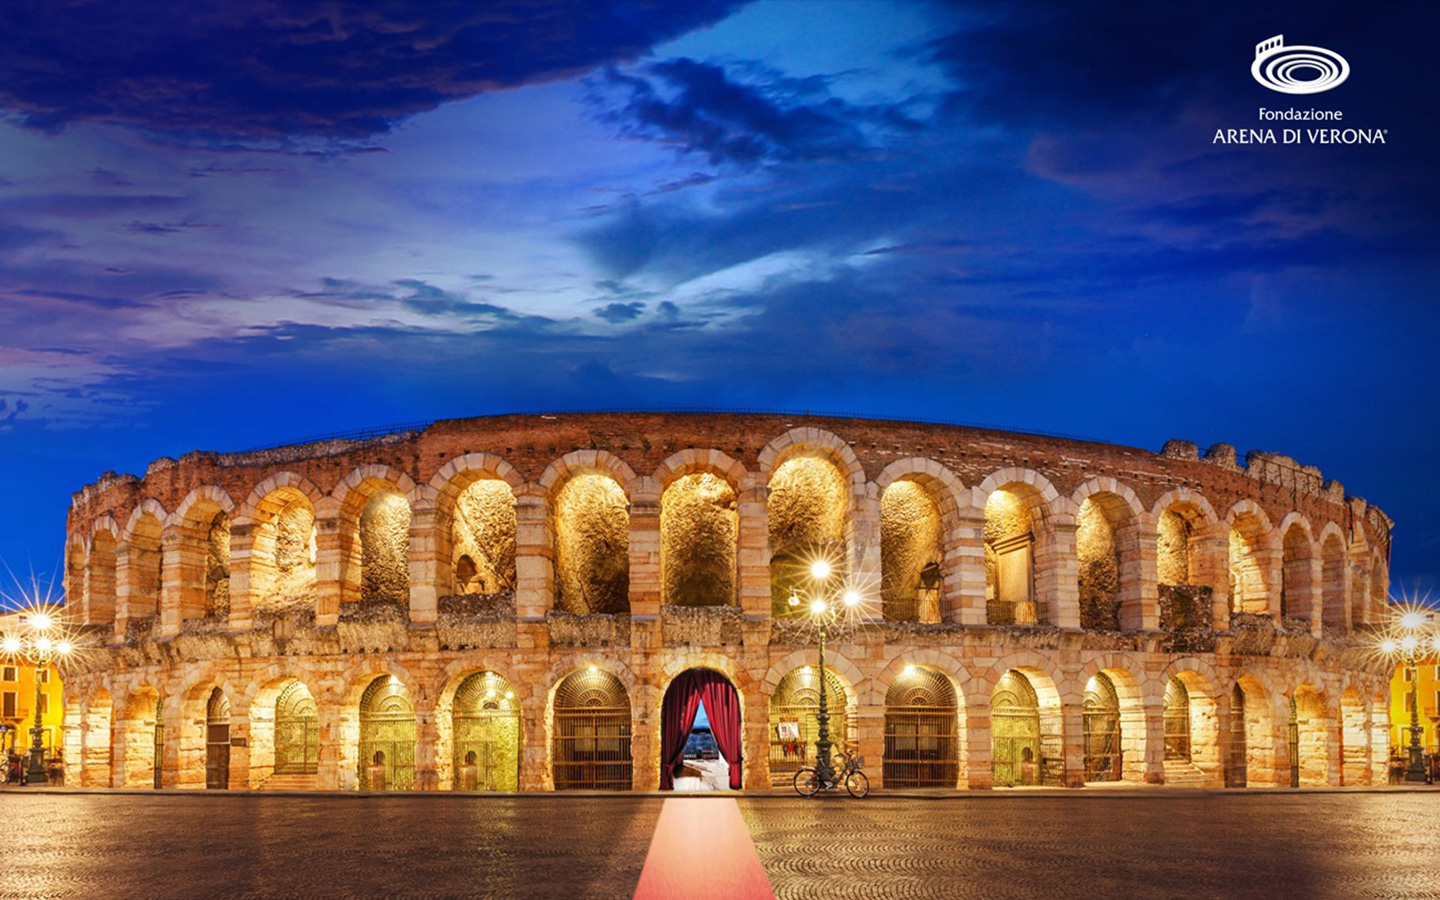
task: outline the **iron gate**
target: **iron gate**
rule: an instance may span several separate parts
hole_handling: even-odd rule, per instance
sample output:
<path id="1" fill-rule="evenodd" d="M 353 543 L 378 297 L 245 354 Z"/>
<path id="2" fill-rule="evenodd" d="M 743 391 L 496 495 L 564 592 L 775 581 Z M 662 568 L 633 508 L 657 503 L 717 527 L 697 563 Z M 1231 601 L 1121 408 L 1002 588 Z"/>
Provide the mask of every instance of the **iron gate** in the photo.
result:
<path id="1" fill-rule="evenodd" d="M 157 698 L 153 731 L 152 761 L 153 771 L 153 788 L 162 789 L 162 781 L 164 750 L 163 701 Z"/>
<path id="2" fill-rule="evenodd" d="M 954 692 L 947 678 L 937 670 L 915 667 L 897 677 L 887 692 L 883 776 L 886 787 L 955 787 L 958 775 L 957 708 Z"/>
<path id="3" fill-rule="evenodd" d="M 1246 730 L 1245 695 L 1243 689 L 1237 683 L 1232 692 L 1230 716 L 1229 751 L 1229 768 L 1227 776 L 1227 787 L 1245 787 L 1248 783 L 1248 754 Z"/>
<path id="4" fill-rule="evenodd" d="M 1033 687 L 1025 676 L 1012 670 L 1004 675 L 998 684 L 991 703 L 992 753 L 992 782 L 998 786 L 1039 783 L 1041 762 L 1038 699 Z"/>
<path id="5" fill-rule="evenodd" d="M 1290 716 L 1287 729 L 1287 737 L 1290 773 L 1290 787 L 1299 787 L 1300 783 L 1299 730 L 1297 705 L 1293 696 L 1290 700 Z"/>
<path id="6" fill-rule="evenodd" d="M 808 665 L 791 672 L 782 678 L 771 698 L 770 713 L 769 765 L 773 781 L 789 780 L 798 769 L 811 763 L 810 755 L 818 733 L 817 719 L 820 683 L 817 670 Z M 824 679 L 831 740 L 838 746 L 843 746 L 849 737 L 846 711 L 847 697 L 843 682 L 835 672 L 827 668 Z"/>
<path id="7" fill-rule="evenodd" d="M 414 782 L 416 719 L 402 683 L 391 676 L 380 676 L 369 685 L 361 698 L 360 711 L 359 776 L 363 790 L 397 791 L 412 790 Z"/>
<path id="8" fill-rule="evenodd" d="M 572 673 L 557 688 L 554 713 L 553 772 L 556 790 L 579 789 L 629 790 L 632 786 L 631 723 L 628 696 L 624 687 L 614 675 L 593 668 Z"/>
<path id="9" fill-rule="evenodd" d="M 512 687 L 506 679 L 493 672 L 480 672 L 468 676 L 457 689 L 452 708 L 453 759 L 453 787 L 458 790 L 518 791 L 519 769 L 519 709 Z"/>
<path id="10" fill-rule="evenodd" d="M 211 789 L 228 789 L 230 746 L 230 706 L 228 700 L 221 689 L 217 687 L 213 690 L 207 706 L 206 753 L 206 788 Z"/>
<path id="11" fill-rule="evenodd" d="M 1187 689 L 1177 677 L 1172 677 L 1167 685 L 1164 701 L 1163 716 L 1164 744 L 1164 759 L 1169 760 L 1190 761 L 1192 757 L 1191 740 L 1190 703 Z"/>
<path id="12" fill-rule="evenodd" d="M 1120 713 L 1118 695 L 1110 678 L 1101 672 L 1091 679 L 1084 696 L 1082 719 L 1085 781 L 1118 781 L 1122 776 L 1122 754 Z"/>
<path id="13" fill-rule="evenodd" d="M 276 702 L 274 737 L 274 775 L 312 775 L 318 773 L 318 722 L 315 702 L 305 686 L 298 680 L 292 680 L 282 690 Z"/>

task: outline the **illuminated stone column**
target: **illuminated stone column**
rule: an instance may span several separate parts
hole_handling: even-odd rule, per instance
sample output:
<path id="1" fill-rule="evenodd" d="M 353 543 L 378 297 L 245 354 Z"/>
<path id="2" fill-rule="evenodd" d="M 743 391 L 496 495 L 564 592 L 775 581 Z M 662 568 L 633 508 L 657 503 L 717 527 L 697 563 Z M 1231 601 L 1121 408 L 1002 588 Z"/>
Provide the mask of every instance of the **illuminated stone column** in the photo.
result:
<path id="1" fill-rule="evenodd" d="M 859 705 L 856 711 L 858 722 L 858 751 L 865 759 L 865 773 L 872 789 L 879 789 L 883 787 L 883 774 L 885 722 L 885 706 Z M 831 735 L 838 747 L 843 745 L 844 735 Z"/>
<path id="2" fill-rule="evenodd" d="M 873 483 L 866 483 L 866 496 L 859 499 L 850 517 L 847 542 L 849 555 L 847 570 L 850 584 L 866 588 L 872 596 L 867 610 L 871 618 L 878 621 L 883 618 L 879 600 L 879 591 L 882 579 L 881 543 L 880 539 L 881 517 L 879 493 Z"/>
<path id="3" fill-rule="evenodd" d="M 317 702 L 317 774 L 316 785 L 319 790 L 352 790 L 356 787 L 354 773 L 348 780 L 341 777 L 341 745 L 344 738 L 338 709 L 331 703 Z"/>
<path id="4" fill-rule="evenodd" d="M 1132 519 L 1116 531 L 1116 545 L 1122 561 L 1120 572 L 1120 623 L 1123 630 L 1159 630 L 1158 573 L 1158 524 L 1154 517 L 1145 512 L 1137 519 Z"/>
<path id="5" fill-rule="evenodd" d="M 770 549 L 767 515 L 768 486 L 759 483 L 756 473 L 747 473 L 737 488 L 739 593 L 741 609 L 747 617 L 769 618 L 772 612 L 771 603 Z"/>
<path id="6" fill-rule="evenodd" d="M 984 496 L 974 497 L 978 490 L 972 492 L 972 504 L 960 509 L 955 527 L 947 534 L 945 550 L 945 591 L 949 598 L 947 621 L 967 625 L 983 625 L 987 624 L 984 536 Z"/>
<path id="7" fill-rule="evenodd" d="M 316 625 L 321 627 L 336 626 L 343 591 L 342 576 L 345 549 L 342 543 L 342 524 L 338 504 L 333 498 L 327 497 L 316 505 L 315 514 L 316 569 L 315 582 L 316 604 Z"/>
<path id="8" fill-rule="evenodd" d="M 1143 782 L 1151 784 L 1165 784 L 1164 713 L 1163 694 L 1141 701 L 1143 720 L 1134 724 L 1143 729 L 1145 738 L 1141 772 Z"/>
<path id="9" fill-rule="evenodd" d="M 1309 576 L 1311 588 L 1309 594 L 1309 609 L 1307 614 L 1310 634 L 1318 639 L 1323 633 L 1323 560 L 1317 548 L 1308 561 Z"/>
<path id="10" fill-rule="evenodd" d="M 1049 522 L 1042 526 L 1049 531 L 1048 540 L 1037 543 L 1034 565 L 1034 593 L 1041 620 L 1064 629 L 1080 629 L 1079 598 L 1079 567 L 1077 553 L 1077 527 L 1074 516 L 1067 513 L 1053 513 Z"/>
<path id="11" fill-rule="evenodd" d="M 662 699 L 658 690 L 647 685 L 639 685 L 631 698 L 632 733 L 631 744 L 632 770 L 632 789 L 638 791 L 654 791 L 660 788 L 660 762 L 657 755 L 659 744 L 659 707 Z"/>
<path id="12" fill-rule="evenodd" d="M 521 620 L 543 620 L 555 600 L 553 527 L 549 500 L 542 488 L 528 484 L 516 490 L 516 514 L 517 520 L 516 543 L 516 615 Z"/>
<path id="13" fill-rule="evenodd" d="M 523 730 L 522 755 L 519 778 L 520 791 L 546 791 L 554 789 L 553 775 L 549 764 L 550 752 L 547 713 L 549 686 L 540 680 L 533 684 L 527 700 L 522 706 L 521 726 Z"/>
<path id="14" fill-rule="evenodd" d="M 253 588 L 252 567 L 255 525 L 251 518 L 238 517 L 231 520 L 230 531 L 229 628 L 233 631 L 249 631 L 253 624 Z"/>
<path id="15" fill-rule="evenodd" d="M 159 607 L 159 632 L 161 636 L 173 636 L 179 632 L 184 616 L 182 611 L 180 593 L 181 574 L 184 556 L 181 547 L 180 530 L 167 525 L 162 536 L 162 572 L 158 595 Z"/>
<path id="16" fill-rule="evenodd" d="M 117 550 L 117 576 L 116 635 L 123 635 L 128 627 L 129 619 L 155 615 L 155 597 L 145 592 L 138 576 L 140 560 L 145 556 L 144 552 L 128 543 L 122 543 Z"/>
<path id="17" fill-rule="evenodd" d="M 1190 575 L 1191 584 L 1211 586 L 1212 590 L 1212 627 L 1216 630 L 1227 630 L 1229 626 L 1229 606 L 1230 602 L 1228 557 L 1229 553 L 1228 535 L 1223 532 L 1225 524 L 1221 523 L 1214 529 L 1220 533 L 1207 537 L 1192 537 L 1191 544 L 1195 548 L 1193 556 L 1196 562 Z"/>
<path id="18" fill-rule="evenodd" d="M 769 702 L 760 689 L 760 682 L 756 681 L 754 687 L 745 698 L 743 714 L 744 725 L 743 748 L 745 759 L 742 786 L 745 790 L 764 790 L 773 787 L 769 766 Z"/>
<path id="19" fill-rule="evenodd" d="M 629 508 L 628 553 L 629 577 L 629 611 L 632 616 L 659 616 L 662 590 L 661 585 L 660 487 L 651 477 L 639 477 L 632 483 Z"/>
<path id="20" fill-rule="evenodd" d="M 425 497 L 412 506 L 408 540 L 409 602 L 409 619 L 412 625 L 430 626 L 437 620 L 439 568 L 445 562 L 439 559 L 439 542 L 437 532 L 439 517 L 432 491 L 427 488 Z"/>
<path id="21" fill-rule="evenodd" d="M 62 740 L 64 755 L 65 784 L 73 786 L 81 784 L 83 759 L 83 731 L 80 707 L 78 703 L 66 703 L 63 719 Z M 67 685 L 67 694 L 71 693 L 70 685 Z"/>
<path id="22" fill-rule="evenodd" d="M 416 729 L 415 770 L 413 791 L 436 792 L 439 788 L 439 768 L 437 762 L 437 751 L 439 744 L 440 728 L 437 716 L 433 706 L 416 710 Z"/>
<path id="23" fill-rule="evenodd" d="M 962 765 L 967 788 L 977 790 L 987 790 L 993 788 L 993 742 L 990 697 L 967 697 L 964 715 L 966 735 Z"/>
<path id="24" fill-rule="evenodd" d="M 227 790 L 246 790 L 251 788 L 250 779 L 251 769 L 250 760 L 251 754 L 250 723 L 247 710 L 242 710 L 237 702 L 232 705 L 230 720 L 230 741 Z"/>
<path id="25" fill-rule="evenodd" d="M 1273 530 L 1265 537 L 1263 545 L 1254 547 L 1253 556 L 1266 586 L 1267 611 L 1278 628 L 1282 622 L 1280 595 L 1281 591 L 1283 559 L 1278 533 Z"/>

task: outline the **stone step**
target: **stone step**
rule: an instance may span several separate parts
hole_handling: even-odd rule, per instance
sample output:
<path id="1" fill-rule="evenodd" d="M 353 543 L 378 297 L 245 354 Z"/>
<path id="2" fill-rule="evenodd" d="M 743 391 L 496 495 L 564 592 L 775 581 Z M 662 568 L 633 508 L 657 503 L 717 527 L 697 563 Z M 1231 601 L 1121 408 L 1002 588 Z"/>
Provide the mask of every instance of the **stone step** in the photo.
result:
<path id="1" fill-rule="evenodd" d="M 266 791 L 312 791 L 318 789 L 318 775 L 273 775 L 262 784 L 260 789 Z"/>

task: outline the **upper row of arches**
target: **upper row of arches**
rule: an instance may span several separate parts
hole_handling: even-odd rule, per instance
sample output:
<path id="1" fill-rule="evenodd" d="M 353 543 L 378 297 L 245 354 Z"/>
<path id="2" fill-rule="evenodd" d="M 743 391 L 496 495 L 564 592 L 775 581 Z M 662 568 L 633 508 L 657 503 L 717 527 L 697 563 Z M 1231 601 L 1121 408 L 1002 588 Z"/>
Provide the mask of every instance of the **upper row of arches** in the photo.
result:
<path id="1" fill-rule="evenodd" d="M 123 524 L 109 514 L 94 521 L 88 535 L 73 535 L 67 553 L 67 596 L 82 599 L 87 622 L 140 619 L 171 609 L 169 625 L 201 616 L 247 617 L 266 608 L 313 601 L 321 615 L 351 601 L 429 602 L 450 595 L 525 595 L 525 603 L 582 614 L 634 612 L 637 602 L 681 606 L 739 605 L 751 612 L 787 613 L 789 593 L 806 585 L 809 560 L 823 555 L 840 578 L 869 587 L 886 618 L 923 622 L 1040 624 L 1108 630 L 1229 624 L 1235 612 L 1341 627 L 1367 622 L 1384 603 L 1388 586 L 1383 558 L 1358 527 L 1347 530 L 1335 521 L 1314 523 L 1297 510 L 1276 522 L 1251 498 L 1240 498 L 1221 514 L 1197 489 L 1177 488 L 1144 505 L 1132 487 L 1111 477 L 1093 477 L 1065 495 L 1038 471 L 1014 467 L 997 470 L 971 488 L 934 459 L 910 458 L 891 462 L 871 481 L 845 442 L 815 429 L 798 429 L 764 449 L 755 472 L 718 450 L 685 450 L 645 477 L 605 450 L 575 451 L 552 463 L 536 482 L 527 482 L 503 458 L 471 453 L 448 462 L 423 486 L 386 465 L 358 466 L 327 494 L 296 472 L 272 474 L 239 503 L 215 485 L 196 488 L 170 513 L 153 497 L 132 508 Z"/>

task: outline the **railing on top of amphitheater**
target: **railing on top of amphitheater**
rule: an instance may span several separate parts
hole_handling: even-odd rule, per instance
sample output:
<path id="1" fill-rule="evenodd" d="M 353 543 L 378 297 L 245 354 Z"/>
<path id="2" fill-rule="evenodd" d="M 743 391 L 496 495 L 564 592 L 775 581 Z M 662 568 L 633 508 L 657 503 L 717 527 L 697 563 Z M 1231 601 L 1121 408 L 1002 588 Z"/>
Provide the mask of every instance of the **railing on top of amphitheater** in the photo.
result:
<path id="1" fill-rule="evenodd" d="M 651 407 L 647 408 L 615 408 L 518 411 L 514 410 L 477 415 L 473 418 L 516 416 L 530 416 L 538 418 L 568 415 L 668 414 L 719 414 L 797 416 L 948 426 L 1103 444 L 1114 443 L 1099 438 L 1044 430 L 942 418 L 910 416 L 899 417 L 869 413 L 842 412 L 823 410 L 746 407 Z M 451 421 L 472 417 L 455 417 L 451 419 L 421 420 L 324 434 L 247 448 L 236 452 L 250 453 L 331 441 L 346 440 L 362 441 L 410 431 L 421 431 L 441 421 Z"/>

